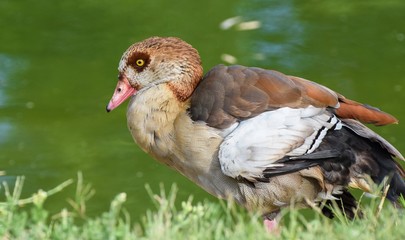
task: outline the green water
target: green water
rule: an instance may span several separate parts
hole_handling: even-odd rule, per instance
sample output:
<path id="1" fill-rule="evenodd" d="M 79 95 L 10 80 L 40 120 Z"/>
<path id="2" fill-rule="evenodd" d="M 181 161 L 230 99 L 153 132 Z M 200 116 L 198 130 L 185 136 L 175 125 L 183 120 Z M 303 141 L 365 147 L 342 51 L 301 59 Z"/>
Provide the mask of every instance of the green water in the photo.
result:
<path id="1" fill-rule="evenodd" d="M 206 70 L 222 61 L 221 55 L 225 53 L 234 56 L 239 64 L 269 68 L 310 79 L 326 85 L 350 98 L 376 106 L 396 116 L 401 121 L 405 123 L 405 2 L 401 0 L 381 1 L 269 1 L 261 0 L 191 1 L 187 0 L 169 1 L 124 0 L 114 1 L 78 0 L 60 1 L 0 0 L 0 169 L 7 172 L 0 180 L 11 182 L 19 175 L 26 176 L 24 196 L 28 196 L 39 188 L 48 189 L 69 178 L 75 178 L 77 172 L 82 170 L 86 181 L 91 183 L 97 192 L 87 207 L 90 215 L 107 209 L 110 201 L 118 192 L 128 193 L 127 209 L 136 217 L 152 206 L 144 188 L 147 182 L 157 191 L 160 182 L 168 187 L 174 182 L 180 187 L 179 198 L 184 200 L 191 194 L 198 199 L 213 198 L 183 177 L 155 161 L 136 147 L 126 127 L 125 105 L 107 115 L 105 107 L 111 96 L 117 80 L 117 65 L 122 53 L 132 43 L 153 35 L 181 37 L 199 49 Z M 396 146 L 400 151 L 405 152 L 405 124 L 375 129 Z M 242 21 L 257 21 L 261 23 L 257 29 L 241 31 L 235 26 L 225 30 L 220 28 L 220 23 L 226 19 L 240 15 Z M 65 199 L 74 192 L 73 186 L 47 203 L 48 207 L 57 211 L 66 204 Z"/>

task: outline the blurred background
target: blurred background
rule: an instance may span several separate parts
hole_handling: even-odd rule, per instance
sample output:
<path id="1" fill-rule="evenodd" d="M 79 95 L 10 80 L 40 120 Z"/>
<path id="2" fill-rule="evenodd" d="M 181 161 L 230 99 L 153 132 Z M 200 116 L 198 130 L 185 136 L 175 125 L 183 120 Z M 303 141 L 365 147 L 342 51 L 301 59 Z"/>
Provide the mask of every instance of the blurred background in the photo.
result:
<path id="1" fill-rule="evenodd" d="M 104 111 L 116 85 L 118 60 L 129 45 L 151 36 L 177 36 L 189 42 L 200 52 L 205 72 L 218 63 L 239 64 L 273 69 L 319 82 L 341 93 L 347 97 L 380 108 L 396 116 L 402 124 L 374 129 L 405 154 L 405 2 L 401 0 L 337 1 L 311 0 L 307 1 L 289 0 L 207 0 L 203 1 L 127 0 L 108 1 L 104 0 L 42 0 L 0 0 L 0 169 L 7 173 L 0 180 L 12 184 L 17 176 L 26 176 L 23 196 L 27 197 L 41 188 L 47 190 L 70 178 L 75 178 L 78 171 L 82 172 L 85 180 L 97 190 L 88 205 L 88 215 L 97 214 L 108 209 L 110 202 L 117 193 L 126 192 L 128 201 L 125 205 L 135 220 L 153 206 L 145 189 L 145 183 L 157 192 L 161 182 L 168 188 L 175 182 L 179 188 L 178 199 L 185 199 L 192 194 L 196 200 L 215 199 L 179 174 L 158 163 L 144 153 L 134 144 L 126 125 L 126 104 L 108 114 Z M 66 205 L 66 196 L 71 196 L 76 186 L 72 185 L 46 202 L 46 207 L 58 211 Z"/>

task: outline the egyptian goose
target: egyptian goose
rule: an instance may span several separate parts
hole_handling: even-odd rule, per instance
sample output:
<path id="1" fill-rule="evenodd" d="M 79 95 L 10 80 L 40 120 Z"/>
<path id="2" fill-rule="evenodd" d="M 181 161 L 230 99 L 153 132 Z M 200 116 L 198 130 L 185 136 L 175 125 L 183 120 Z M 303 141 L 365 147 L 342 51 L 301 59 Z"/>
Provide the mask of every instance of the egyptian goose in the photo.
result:
<path id="1" fill-rule="evenodd" d="M 405 196 L 404 170 L 393 158 L 404 159 L 400 152 L 383 138 L 362 124 L 384 125 L 398 122 L 394 117 L 373 107 L 352 101 L 322 85 L 297 77 L 286 75 L 277 71 L 236 65 L 232 66 L 217 65 L 204 76 L 198 51 L 189 44 L 180 39 L 172 37 L 153 37 L 131 45 L 119 61 L 119 80 L 112 98 L 107 106 L 107 112 L 112 110 L 131 97 L 127 112 L 128 127 L 136 143 L 145 151 L 161 162 L 175 169 L 214 196 L 226 199 L 231 198 L 249 210 L 262 213 L 268 229 L 276 226 L 280 209 L 291 204 L 301 207 L 338 200 L 339 206 L 349 218 L 355 216 L 356 201 L 347 188 L 353 187 L 368 191 L 372 188 L 370 180 L 378 184 L 389 176 L 390 186 L 387 198 L 395 203 L 401 194 Z M 323 208 L 324 214 L 332 218 L 332 210 Z"/>

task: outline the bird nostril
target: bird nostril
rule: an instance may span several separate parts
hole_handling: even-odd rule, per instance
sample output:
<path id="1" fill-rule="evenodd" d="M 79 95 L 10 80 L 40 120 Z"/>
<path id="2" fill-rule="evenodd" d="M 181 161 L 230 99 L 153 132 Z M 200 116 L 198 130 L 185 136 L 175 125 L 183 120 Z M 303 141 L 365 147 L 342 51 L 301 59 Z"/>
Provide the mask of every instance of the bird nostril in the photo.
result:
<path id="1" fill-rule="evenodd" d="M 123 89 L 119 88 L 118 87 L 117 92 L 121 92 L 122 90 Z"/>

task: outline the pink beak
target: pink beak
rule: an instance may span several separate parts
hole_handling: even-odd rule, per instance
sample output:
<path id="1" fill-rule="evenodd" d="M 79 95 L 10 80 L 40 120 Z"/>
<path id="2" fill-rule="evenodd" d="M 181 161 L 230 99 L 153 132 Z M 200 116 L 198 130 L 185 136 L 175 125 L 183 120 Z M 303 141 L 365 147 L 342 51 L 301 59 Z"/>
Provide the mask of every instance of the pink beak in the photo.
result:
<path id="1" fill-rule="evenodd" d="M 128 80 L 125 76 L 120 75 L 119 80 L 116 87 L 113 95 L 111 99 L 106 108 L 107 112 L 109 112 L 116 108 L 128 98 L 135 94 L 137 90 L 131 86 Z"/>

